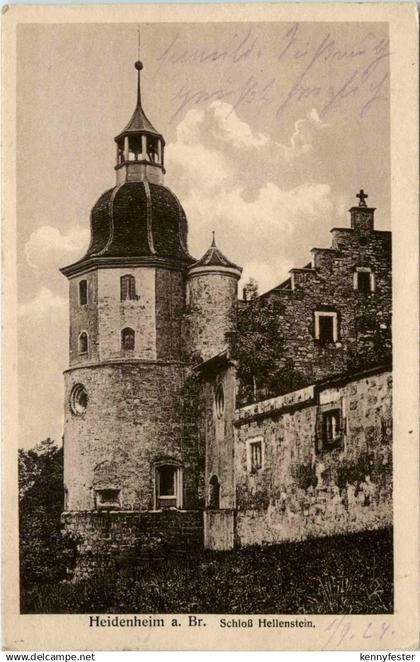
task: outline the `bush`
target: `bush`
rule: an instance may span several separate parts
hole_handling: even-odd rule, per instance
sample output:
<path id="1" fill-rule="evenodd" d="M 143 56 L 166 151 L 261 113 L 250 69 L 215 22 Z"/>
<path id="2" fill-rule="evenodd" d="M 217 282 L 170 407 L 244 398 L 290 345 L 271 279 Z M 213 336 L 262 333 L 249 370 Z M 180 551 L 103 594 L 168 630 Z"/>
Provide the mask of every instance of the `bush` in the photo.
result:
<path id="1" fill-rule="evenodd" d="M 257 546 L 222 552 L 206 551 L 190 557 L 167 559 L 159 563 L 148 562 L 136 567 L 107 571 L 74 583 L 62 583 L 49 586 L 35 585 L 29 588 L 24 595 L 22 610 L 26 613 L 167 613 L 297 614 L 366 614 L 393 613 L 393 557 L 392 530 L 387 529 L 267 546 Z"/>
<path id="2" fill-rule="evenodd" d="M 29 451 L 19 449 L 19 527 L 20 549 L 20 580 L 23 587 L 34 582 L 41 584 L 58 581 L 66 576 L 68 567 L 73 565 L 75 558 L 75 543 L 67 540 L 61 535 L 60 518 L 63 507 L 63 449 L 57 447 L 51 439 L 47 439 Z"/>
<path id="3" fill-rule="evenodd" d="M 310 487 L 316 487 L 318 480 L 316 475 L 315 468 L 311 463 L 306 464 L 297 466 L 295 478 L 297 484 L 301 489 L 306 490 Z"/>

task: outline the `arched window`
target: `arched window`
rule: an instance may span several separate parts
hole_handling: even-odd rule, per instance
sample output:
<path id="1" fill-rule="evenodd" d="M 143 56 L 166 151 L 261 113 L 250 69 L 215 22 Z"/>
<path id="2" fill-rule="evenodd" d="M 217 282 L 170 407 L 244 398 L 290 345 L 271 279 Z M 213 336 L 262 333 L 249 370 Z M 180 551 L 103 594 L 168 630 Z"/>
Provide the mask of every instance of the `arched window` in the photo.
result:
<path id="1" fill-rule="evenodd" d="M 215 405 L 216 415 L 218 419 L 221 419 L 224 413 L 224 404 L 225 406 L 224 397 L 224 393 L 223 386 L 220 384 L 217 388 L 215 394 Z"/>
<path id="2" fill-rule="evenodd" d="M 220 509 L 220 486 L 219 481 L 216 475 L 213 475 L 209 483 L 209 509 Z"/>
<path id="3" fill-rule="evenodd" d="M 126 300 L 133 300 L 137 299 L 135 283 L 135 276 L 129 274 L 121 276 L 120 281 L 121 301 Z"/>
<path id="4" fill-rule="evenodd" d="M 87 303 L 87 280 L 81 280 L 79 283 L 79 305 L 86 305 Z"/>
<path id="5" fill-rule="evenodd" d="M 135 346 L 135 333 L 133 329 L 129 328 L 124 328 L 121 332 L 121 344 L 122 350 L 134 350 Z"/>
<path id="6" fill-rule="evenodd" d="M 81 354 L 87 354 L 88 352 L 88 337 L 87 333 L 83 331 L 79 336 L 78 341 L 78 353 Z"/>

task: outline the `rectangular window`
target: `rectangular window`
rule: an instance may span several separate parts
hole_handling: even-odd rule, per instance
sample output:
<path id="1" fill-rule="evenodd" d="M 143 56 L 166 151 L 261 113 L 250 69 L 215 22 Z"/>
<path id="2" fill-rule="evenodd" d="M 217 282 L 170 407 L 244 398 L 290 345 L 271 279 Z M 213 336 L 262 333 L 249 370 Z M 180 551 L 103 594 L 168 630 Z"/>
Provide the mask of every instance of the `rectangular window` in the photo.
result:
<path id="1" fill-rule="evenodd" d="M 121 301 L 128 300 L 137 300 L 138 298 L 136 294 L 135 277 L 132 275 L 125 275 L 120 277 L 120 285 Z"/>
<path id="2" fill-rule="evenodd" d="M 333 318 L 329 316 L 320 316 L 319 321 L 319 340 L 326 342 L 334 342 L 334 329 Z"/>
<path id="3" fill-rule="evenodd" d="M 247 464 L 248 472 L 254 473 L 263 468 L 263 444 L 262 439 L 255 439 L 253 440 L 248 440 L 247 445 Z"/>
<path id="4" fill-rule="evenodd" d="M 79 283 L 79 305 L 86 305 L 87 303 L 87 281 L 82 279 Z"/>
<path id="5" fill-rule="evenodd" d="M 97 508 L 116 507 L 120 507 L 120 489 L 112 488 L 106 488 L 102 489 L 95 489 L 95 499 Z"/>
<path id="6" fill-rule="evenodd" d="M 178 508 L 182 508 L 182 496 L 183 492 L 182 483 L 182 468 L 173 464 L 157 466 L 155 470 L 155 509 Z"/>
<path id="7" fill-rule="evenodd" d="M 341 413 L 340 409 L 333 409 L 322 413 L 322 429 L 321 433 L 322 437 L 322 450 L 331 450 L 341 445 L 342 436 L 341 423 Z"/>
<path id="8" fill-rule="evenodd" d="M 337 342 L 338 331 L 337 328 L 337 312 L 317 311 L 315 314 L 315 339 L 323 343 Z"/>
<path id="9" fill-rule="evenodd" d="M 175 482 L 176 468 L 171 466 L 161 467 L 159 471 L 159 491 L 160 497 L 169 497 L 173 498 L 176 496 L 175 489 Z"/>
<path id="10" fill-rule="evenodd" d="M 369 293 L 371 290 L 371 276 L 369 272 L 357 272 L 357 287 L 358 291 L 366 293 Z"/>
<path id="11" fill-rule="evenodd" d="M 375 276 L 369 267 L 356 267 L 353 276 L 353 288 L 357 291 L 363 293 L 370 293 L 375 291 Z"/>

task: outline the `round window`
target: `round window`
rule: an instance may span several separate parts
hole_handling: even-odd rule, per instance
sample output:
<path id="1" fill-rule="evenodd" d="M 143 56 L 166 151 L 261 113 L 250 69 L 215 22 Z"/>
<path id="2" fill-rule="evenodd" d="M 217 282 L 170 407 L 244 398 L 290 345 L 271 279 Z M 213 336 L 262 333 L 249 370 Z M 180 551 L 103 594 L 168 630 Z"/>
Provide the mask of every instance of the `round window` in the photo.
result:
<path id="1" fill-rule="evenodd" d="M 70 400 L 71 409 L 74 414 L 79 415 L 83 414 L 87 408 L 88 402 L 88 397 L 87 392 L 85 388 L 82 384 L 76 384 L 73 388 L 71 393 Z"/>
<path id="2" fill-rule="evenodd" d="M 223 386 L 219 385 L 216 390 L 215 397 L 215 402 L 216 414 L 219 419 L 223 416 L 224 410 L 224 393 Z"/>

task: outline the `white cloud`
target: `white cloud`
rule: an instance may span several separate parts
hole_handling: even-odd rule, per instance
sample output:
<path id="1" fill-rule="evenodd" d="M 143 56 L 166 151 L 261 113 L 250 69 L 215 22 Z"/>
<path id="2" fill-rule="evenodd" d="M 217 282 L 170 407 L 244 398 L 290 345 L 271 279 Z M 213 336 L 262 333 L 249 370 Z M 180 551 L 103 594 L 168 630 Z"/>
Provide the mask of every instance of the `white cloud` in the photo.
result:
<path id="1" fill-rule="evenodd" d="M 32 300 L 20 304 L 18 311 L 19 317 L 29 317 L 33 320 L 35 318 L 44 317 L 51 314 L 60 314 L 66 311 L 68 305 L 66 299 L 60 296 L 53 294 L 47 287 L 42 287 Z"/>
<path id="2" fill-rule="evenodd" d="M 208 108 L 213 111 L 214 121 L 214 136 L 238 148 L 246 147 L 247 148 L 263 147 L 268 145 L 270 141 L 269 137 L 261 133 L 255 134 L 249 125 L 238 117 L 231 104 L 221 101 L 215 101 Z"/>
<path id="3" fill-rule="evenodd" d="M 41 440 L 49 436 L 60 442 L 62 433 L 63 391 L 63 380 L 62 371 L 68 366 L 68 304 L 65 298 L 54 294 L 46 287 L 42 287 L 36 294 L 33 299 L 21 304 L 19 308 L 19 395 L 18 399 L 19 413 L 19 446 L 32 447 Z"/>
<path id="4" fill-rule="evenodd" d="M 194 255 L 199 256 L 210 242 L 210 231 L 215 228 L 217 244 L 226 255 L 245 268 L 244 279 L 248 275 L 256 278 L 262 292 L 274 286 L 287 276 L 288 269 L 294 266 L 301 266 L 310 260 L 309 249 L 316 244 L 329 246 L 328 230 L 331 225 L 334 209 L 329 185 L 307 184 L 285 191 L 273 183 L 268 183 L 258 191 L 256 198 L 248 202 L 245 198 L 243 190 L 239 187 L 221 190 L 216 200 L 208 193 L 196 189 L 184 199 L 184 207 L 190 222 L 191 250 Z"/>
<path id="5" fill-rule="evenodd" d="M 317 133 L 321 130 L 327 128 L 329 125 L 323 122 L 319 117 L 317 110 L 314 108 L 309 112 L 305 118 L 297 120 L 294 126 L 294 130 L 289 143 L 285 145 L 278 143 L 276 145 L 286 160 L 294 159 L 311 152 L 313 146 L 317 139 Z"/>
<path id="6" fill-rule="evenodd" d="M 243 161 L 234 151 L 253 144 L 261 149 L 262 157 L 272 158 L 273 149 L 285 164 L 310 152 L 315 132 L 325 127 L 315 109 L 305 118 L 296 122 L 294 132 L 288 145 L 275 144 L 266 137 L 256 136 L 248 125 L 239 118 L 228 103 L 214 102 L 204 109 L 191 109 L 177 127 L 177 140 L 167 147 L 167 160 L 172 178 L 170 185 L 178 193 L 188 217 L 190 233 L 189 245 L 192 254 L 199 257 L 211 242 L 211 230 L 216 230 L 217 243 L 227 256 L 244 267 L 244 283 L 248 274 L 258 279 L 261 292 L 274 286 L 287 276 L 288 269 L 310 261 L 309 250 L 314 245 L 329 245 L 328 230 L 331 226 L 335 208 L 329 184 L 310 182 L 287 188 L 281 186 L 280 182 L 261 179 L 262 185 L 252 181 L 246 189 L 243 184 Z"/>
<path id="7" fill-rule="evenodd" d="M 269 263 L 265 261 L 250 261 L 245 264 L 239 284 L 239 295 L 242 296 L 242 289 L 247 282 L 252 278 L 256 279 L 258 283 L 258 289 L 260 294 L 270 289 L 273 285 L 273 283 L 279 283 L 280 281 L 279 274 L 286 276 L 291 265 L 281 259 L 277 261 L 274 260 Z"/>
<path id="8" fill-rule="evenodd" d="M 218 151 L 209 149 L 196 144 L 185 144 L 181 142 L 177 142 L 167 146 L 165 158 L 168 170 L 172 175 L 176 174 L 177 187 L 176 188 L 177 193 L 186 189 L 203 188 L 204 186 L 208 190 L 214 190 L 221 186 L 226 180 L 234 175 L 234 172 L 222 153 Z"/>
<path id="9" fill-rule="evenodd" d="M 266 149 L 276 152 L 287 161 L 298 157 L 311 151 L 313 144 L 317 141 L 319 133 L 330 126 L 320 119 L 318 112 L 314 107 L 304 118 L 298 119 L 294 125 L 294 130 L 289 141 L 285 144 L 273 141 L 270 137 L 262 133 L 255 133 L 249 125 L 239 118 L 233 106 L 223 101 L 214 101 L 205 108 L 189 110 L 176 128 L 176 142 L 168 146 L 169 151 L 182 144 L 185 149 L 198 145 L 201 149 L 205 146 L 209 149 L 223 151 L 223 147 L 236 151 L 247 149 Z M 192 155 L 185 154 L 187 158 Z"/>
<path id="10" fill-rule="evenodd" d="M 63 266 L 70 260 L 79 258 L 83 250 L 86 250 L 89 240 L 89 229 L 77 227 L 65 235 L 57 228 L 50 225 L 43 225 L 36 229 L 30 236 L 24 247 L 25 256 L 28 263 L 34 269 Z"/>
<path id="11" fill-rule="evenodd" d="M 224 143 L 238 149 L 261 147 L 268 145 L 270 141 L 269 137 L 261 133 L 255 134 L 249 125 L 238 117 L 232 105 L 223 101 L 214 101 L 206 107 L 199 109 L 190 109 L 178 126 L 176 131 L 177 141 L 186 145 L 191 144 L 197 144 L 201 145 L 211 139 L 214 144 Z"/>

